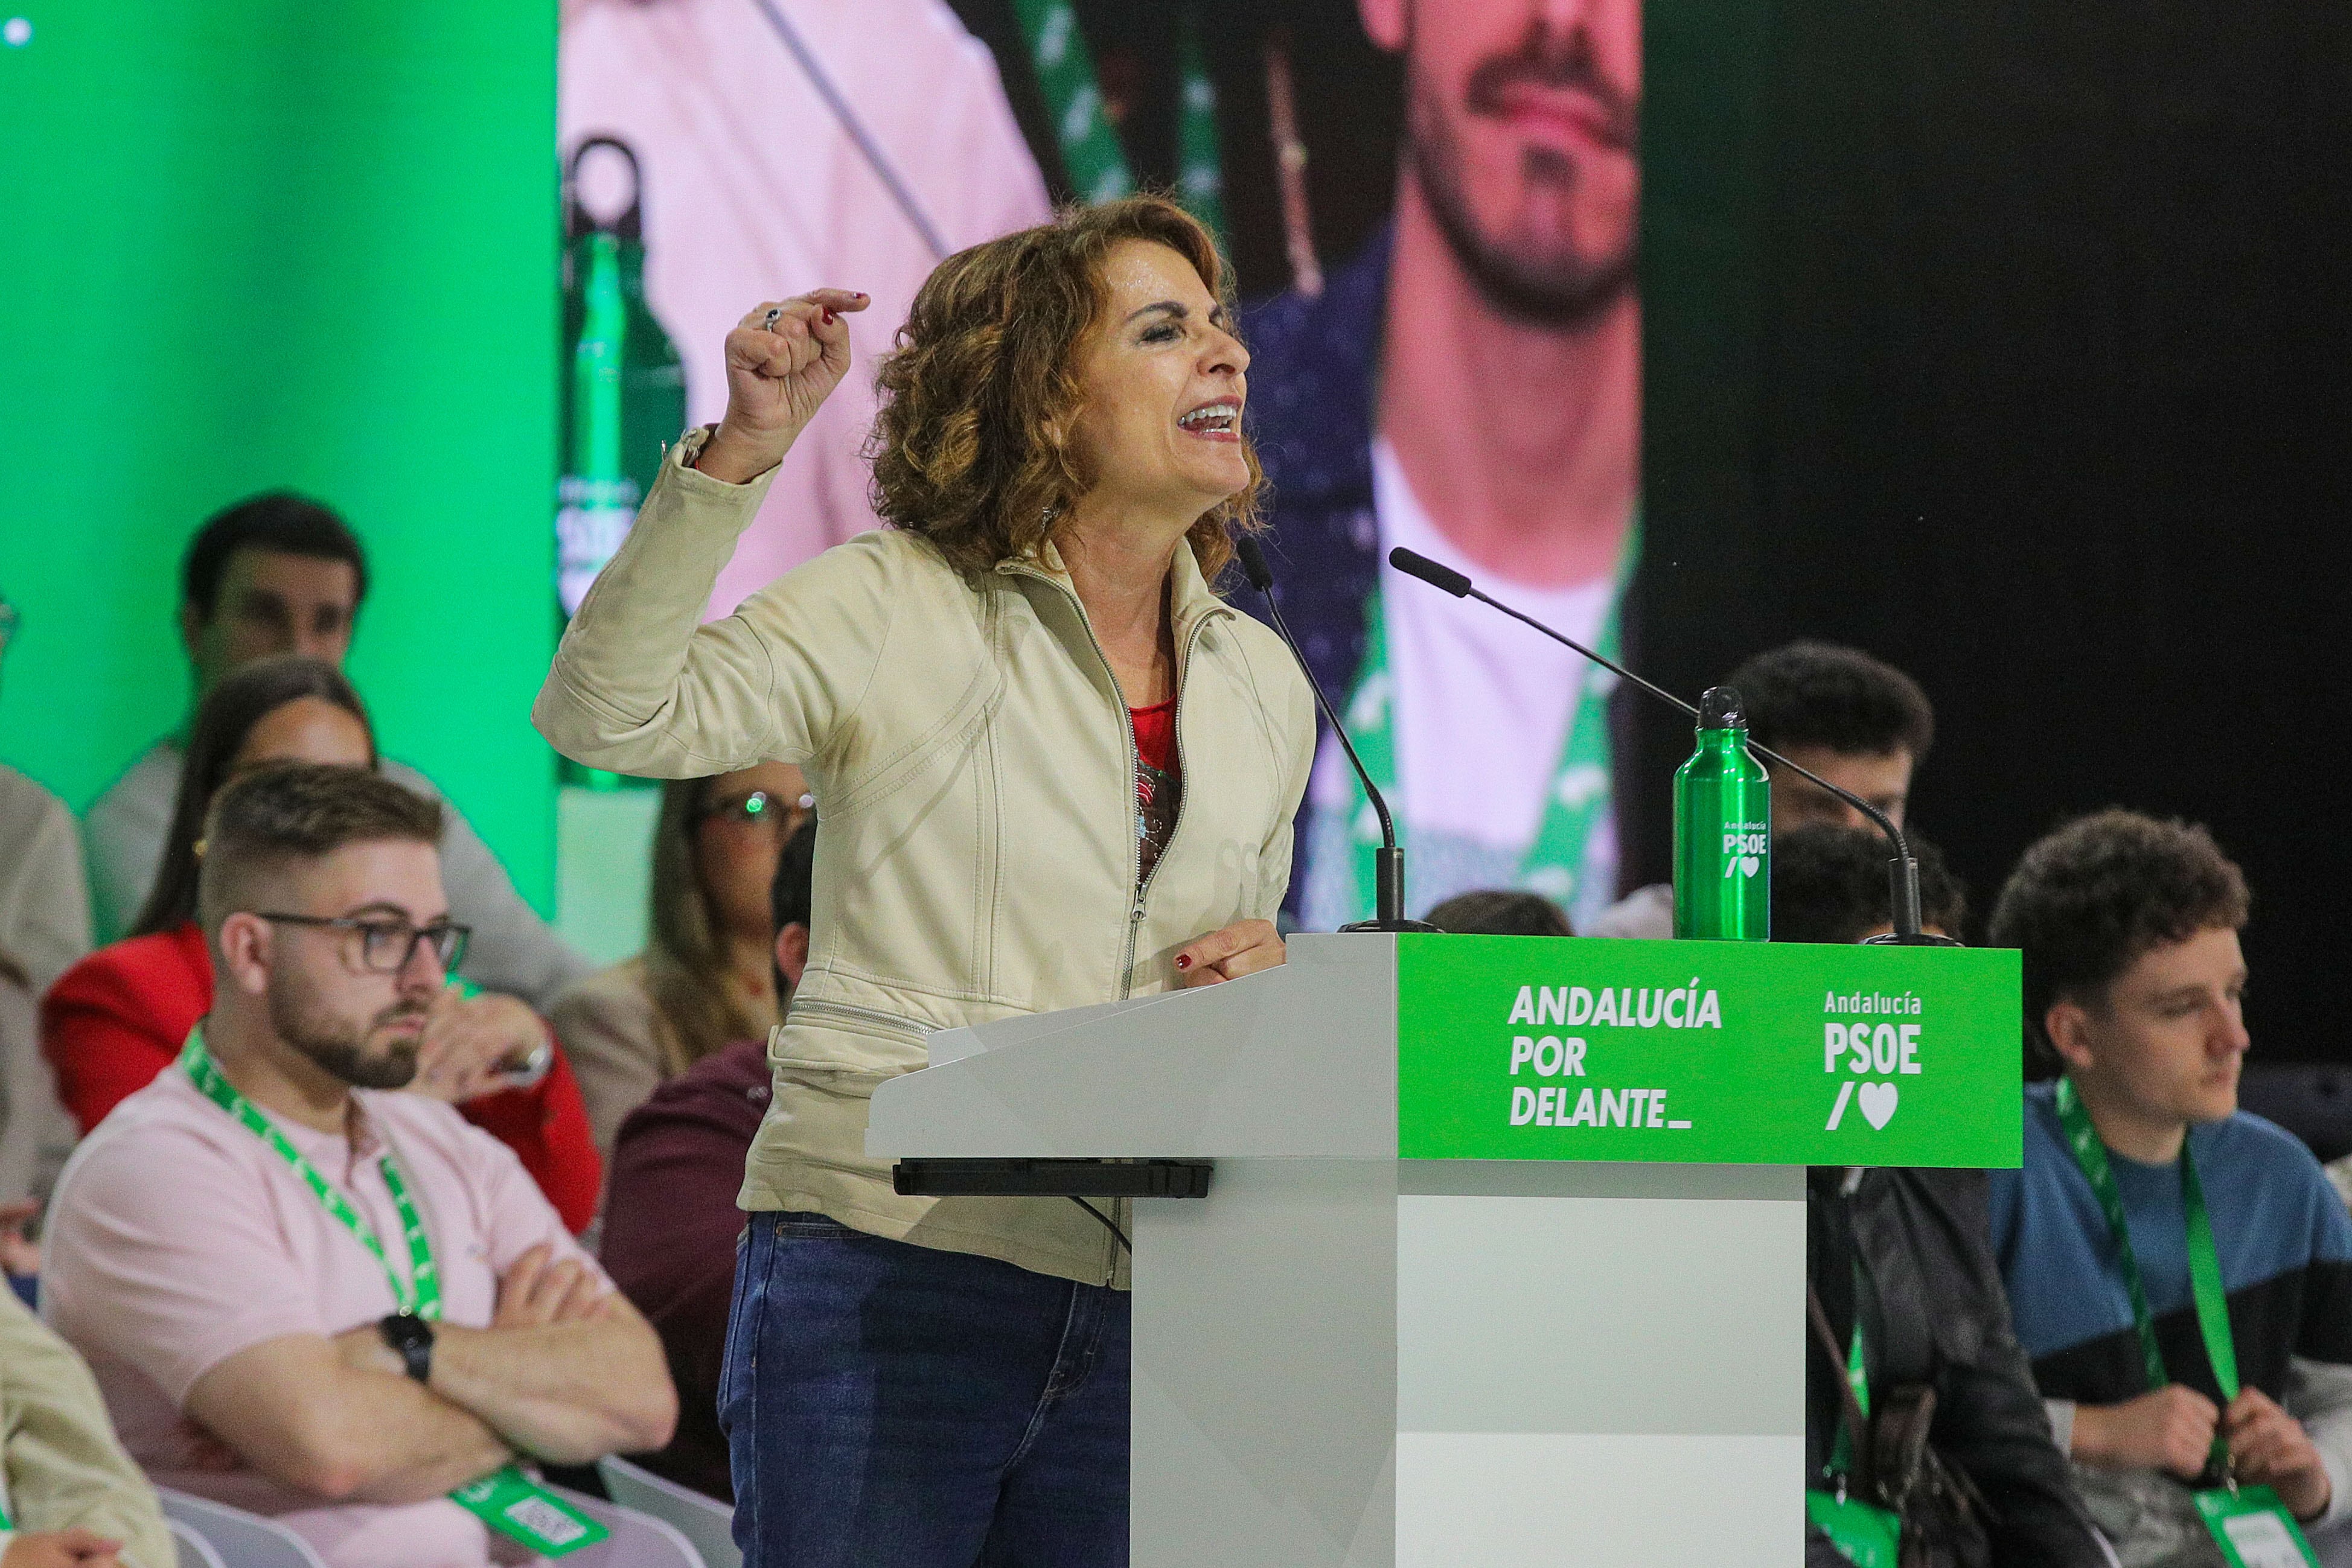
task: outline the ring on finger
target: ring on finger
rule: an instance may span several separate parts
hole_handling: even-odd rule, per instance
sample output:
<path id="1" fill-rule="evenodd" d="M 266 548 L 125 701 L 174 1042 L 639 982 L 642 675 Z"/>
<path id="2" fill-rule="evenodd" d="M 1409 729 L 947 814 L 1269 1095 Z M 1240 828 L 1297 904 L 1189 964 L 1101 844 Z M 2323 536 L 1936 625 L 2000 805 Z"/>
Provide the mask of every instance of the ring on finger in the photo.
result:
<path id="1" fill-rule="evenodd" d="M 763 329 L 772 331 L 783 312 L 782 305 L 770 308 L 766 312 L 763 320 Z"/>

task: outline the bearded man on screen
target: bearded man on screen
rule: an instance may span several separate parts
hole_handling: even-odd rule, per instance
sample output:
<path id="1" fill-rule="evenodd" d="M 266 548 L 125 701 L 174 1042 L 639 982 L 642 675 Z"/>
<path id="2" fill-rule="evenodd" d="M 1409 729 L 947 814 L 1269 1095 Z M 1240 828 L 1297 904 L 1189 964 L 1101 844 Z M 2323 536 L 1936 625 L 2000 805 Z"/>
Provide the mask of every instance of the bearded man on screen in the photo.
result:
<path id="1" fill-rule="evenodd" d="M 1406 584 L 1391 592 L 1378 563 L 1399 544 L 1454 568 L 1568 635 L 1609 649 L 1637 530 L 1641 331 L 1636 265 L 1641 38 L 1639 0 L 1360 0 L 1371 40 L 1403 56 L 1407 108 L 1393 221 L 1315 298 L 1287 293 L 1244 313 L 1252 365 L 1254 435 L 1275 493 L 1283 607 L 1314 668 L 1391 799 L 1412 852 L 1413 913 L 1470 888 L 1524 887 L 1560 903 L 1581 927 L 1614 899 L 1617 864 L 1606 674 L 1484 608 Z M 1327 733 L 1309 795 L 1291 905 L 1308 927 L 1326 928 L 1372 912 L 1370 851 L 1378 838 L 1359 787 Z"/>

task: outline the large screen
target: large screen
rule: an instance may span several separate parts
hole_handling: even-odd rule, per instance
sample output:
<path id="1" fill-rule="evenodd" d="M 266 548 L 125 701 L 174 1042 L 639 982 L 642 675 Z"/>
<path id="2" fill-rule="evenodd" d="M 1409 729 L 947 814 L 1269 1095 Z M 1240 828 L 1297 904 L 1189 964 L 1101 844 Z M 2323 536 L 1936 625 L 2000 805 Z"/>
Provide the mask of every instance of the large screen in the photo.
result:
<path id="1" fill-rule="evenodd" d="M 851 8 L 767 0 L 585 0 L 563 19 L 561 113 L 579 297 L 595 274 L 585 246 L 601 227 L 641 270 L 644 306 L 682 367 L 685 418 L 714 420 L 724 406 L 720 341 L 751 303 L 824 283 L 867 290 L 877 305 L 850 324 L 863 363 L 802 440 L 718 586 L 714 614 L 814 552 L 875 525 L 860 449 L 876 408 L 869 375 L 928 271 L 944 253 L 1046 218 L 1051 204 L 1164 187 L 1221 229 L 1244 288 L 1251 431 L 1271 482 L 1270 538 L 1286 615 L 1401 819 L 1416 910 L 1469 888 L 1528 887 L 1590 920 L 1616 895 L 1619 861 L 1608 677 L 1514 623 L 1378 569 L 1389 547 L 1409 545 L 1578 638 L 1610 648 L 1638 547 L 1642 324 L 1637 258 L 1642 38 L 1638 0 L 1564 8 L 1513 0 L 1340 0 L 1265 8 L 869 0 Z M 1371 912 L 1374 833 L 1363 793 L 1327 734 L 1303 821 L 1290 905 L 1303 925 L 1325 929 Z M 587 571 L 614 537 L 577 512 L 562 548 Z M 614 517 L 643 483 L 616 477 Z M 593 308 L 573 300 L 573 340 Z"/>

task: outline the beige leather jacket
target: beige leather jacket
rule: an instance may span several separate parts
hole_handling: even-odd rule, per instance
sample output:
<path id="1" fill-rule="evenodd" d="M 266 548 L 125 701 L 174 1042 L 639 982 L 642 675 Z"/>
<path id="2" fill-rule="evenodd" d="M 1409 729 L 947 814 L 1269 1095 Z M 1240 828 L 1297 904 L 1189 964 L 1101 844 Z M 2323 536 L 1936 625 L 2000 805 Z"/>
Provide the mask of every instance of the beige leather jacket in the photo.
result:
<path id="1" fill-rule="evenodd" d="M 687 467 L 706 436 L 698 431 L 672 451 L 630 534 L 572 620 L 534 709 L 534 724 L 561 752 L 584 764 L 639 775 L 691 778 L 780 759 L 803 767 L 819 801 L 810 963 L 770 1050 L 775 1096 L 749 1158 L 740 1203 L 750 1211 L 815 1210 L 858 1229 L 1087 1281 L 1124 1283 L 1124 1264 L 1106 1229 L 1062 1199 L 923 1199 L 894 1194 L 887 1164 L 863 1153 L 870 1096 L 880 1081 L 925 1065 L 928 1031 L 1171 988 L 1176 949 L 1235 920 L 1274 917 L 1289 877 L 1293 821 L 1316 743 L 1311 695 L 1283 644 L 1210 591 L 1188 549 L 1177 551 L 1172 593 L 1182 787 L 1179 821 L 1150 882 L 1139 890 L 1133 737 L 1121 695 L 1058 557 L 1003 564 L 975 587 L 917 537 L 890 529 L 861 535 L 781 577 L 721 622 L 696 626 L 717 575 L 761 501 L 766 481 L 730 486 Z"/>

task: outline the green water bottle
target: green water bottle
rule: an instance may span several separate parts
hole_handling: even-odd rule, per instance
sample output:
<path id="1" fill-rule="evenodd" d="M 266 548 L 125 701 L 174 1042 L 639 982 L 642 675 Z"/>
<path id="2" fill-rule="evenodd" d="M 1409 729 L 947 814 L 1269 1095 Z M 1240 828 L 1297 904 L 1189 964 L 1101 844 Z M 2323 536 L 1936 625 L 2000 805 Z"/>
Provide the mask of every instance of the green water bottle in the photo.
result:
<path id="1" fill-rule="evenodd" d="M 1737 691 L 1718 685 L 1702 695 L 1695 753 L 1676 772 L 1675 786 L 1675 936 L 1678 938 L 1762 941 L 1769 938 L 1770 820 L 1769 775 L 1748 748 L 1745 716 Z"/>
<path id="2" fill-rule="evenodd" d="M 645 301 L 640 183 L 637 161 L 629 146 L 609 136 L 583 140 L 566 164 L 563 180 L 562 465 L 556 511 L 558 627 L 567 622 L 632 524 L 637 507 L 657 475 L 665 444 L 677 439 L 686 425 L 685 387 L 681 359 Z M 622 157 L 630 168 L 630 196 L 626 207 L 611 219 L 591 215 L 578 191 L 582 161 L 600 148 Z M 650 783 L 591 769 L 564 759 L 560 766 L 562 782 L 604 789 Z"/>

